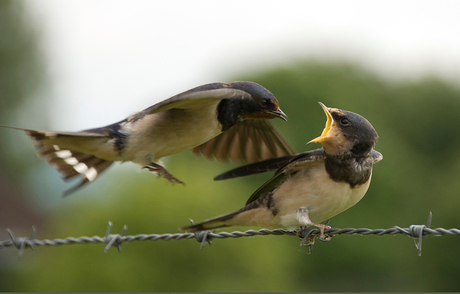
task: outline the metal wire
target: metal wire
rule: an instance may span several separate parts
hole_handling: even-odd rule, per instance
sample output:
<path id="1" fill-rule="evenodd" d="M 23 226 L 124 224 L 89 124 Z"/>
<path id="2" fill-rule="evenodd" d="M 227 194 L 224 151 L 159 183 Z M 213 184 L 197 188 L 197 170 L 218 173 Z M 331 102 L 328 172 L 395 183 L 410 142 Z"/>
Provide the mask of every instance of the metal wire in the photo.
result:
<path id="1" fill-rule="evenodd" d="M 112 246 L 117 248 L 121 253 L 121 244 L 125 242 L 142 241 L 148 240 L 153 241 L 162 240 L 166 241 L 173 240 L 190 239 L 194 238 L 201 243 L 201 249 L 203 249 L 207 241 L 210 245 L 213 239 L 235 238 L 256 236 L 273 235 L 284 235 L 297 236 L 301 238 L 301 247 L 307 240 L 311 241 L 305 246 L 309 246 L 311 250 L 315 238 L 319 238 L 320 230 L 313 228 L 307 228 L 297 231 L 289 231 L 281 229 L 269 230 L 265 229 L 257 230 L 250 230 L 243 232 L 238 231 L 230 232 L 221 232 L 217 233 L 209 231 L 205 231 L 194 233 L 154 234 L 142 234 L 126 236 L 127 226 L 124 226 L 121 234 L 111 234 L 112 223 L 110 221 L 108 227 L 105 237 L 96 236 L 90 237 L 83 236 L 78 238 L 70 237 L 62 239 L 47 240 L 49 239 L 40 240 L 34 239 L 36 231 L 33 226 L 31 237 L 15 237 L 12 231 L 8 229 L 11 240 L 0 241 L 0 249 L 7 247 L 16 247 L 19 251 L 19 259 L 22 256 L 24 249 L 29 248 L 33 249 L 37 246 L 51 246 L 77 244 L 98 243 L 103 243 L 107 244 L 104 250 L 105 253 Z M 325 233 L 330 237 L 337 235 L 378 235 L 376 236 L 403 234 L 418 239 L 416 246 L 419 255 L 421 255 L 421 249 L 422 239 L 428 235 L 434 235 L 438 236 L 447 235 L 451 235 L 460 236 L 460 230 L 455 228 L 449 229 L 440 228 L 432 229 L 430 228 L 432 216 L 431 212 L 426 225 L 412 225 L 408 228 L 395 227 L 387 229 L 347 228 L 340 229 L 336 228 L 327 229 Z"/>

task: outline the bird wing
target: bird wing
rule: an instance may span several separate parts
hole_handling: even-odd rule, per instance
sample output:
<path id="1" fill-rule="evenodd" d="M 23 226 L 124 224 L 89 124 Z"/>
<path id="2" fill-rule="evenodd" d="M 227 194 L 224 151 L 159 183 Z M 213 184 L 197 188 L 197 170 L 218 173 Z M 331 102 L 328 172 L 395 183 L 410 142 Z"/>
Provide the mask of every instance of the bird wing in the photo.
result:
<path id="1" fill-rule="evenodd" d="M 226 172 L 219 175 L 214 178 L 214 180 L 223 180 L 257 174 L 281 169 L 291 162 L 296 161 L 300 163 L 304 161 L 315 160 L 318 158 L 323 158 L 326 156 L 322 148 L 314 150 L 296 154 L 277 158 L 270 159 L 239 167 Z"/>
<path id="2" fill-rule="evenodd" d="M 197 155 L 201 153 L 206 159 L 212 159 L 213 157 L 222 162 L 230 160 L 235 163 L 253 162 L 295 154 L 295 152 L 289 144 L 277 130 L 273 126 L 268 120 L 249 119 L 238 123 L 214 138 L 199 146 L 192 149 L 193 153 Z"/>
<path id="3" fill-rule="evenodd" d="M 260 187 L 251 195 L 246 204 L 253 202 L 266 193 L 272 191 L 286 180 L 290 175 L 294 173 L 300 169 L 317 162 L 326 158 L 326 154 L 322 148 L 297 154 L 291 157 L 290 161 L 286 163 L 277 170 L 274 176 Z"/>
<path id="4" fill-rule="evenodd" d="M 205 107 L 223 99 L 238 97 L 252 98 L 250 94 L 242 90 L 231 88 L 230 89 L 228 84 L 222 83 L 212 83 L 210 84 L 202 85 L 176 95 L 160 102 L 147 108 L 146 109 L 135 114 L 128 119 L 133 120 L 137 120 L 147 115 L 164 111 L 175 108 L 189 109 Z"/>
<path id="5" fill-rule="evenodd" d="M 285 164 L 278 169 L 273 177 L 256 190 L 249 198 L 246 204 L 248 204 L 258 199 L 262 195 L 267 192 L 271 192 L 282 183 L 291 175 L 303 168 L 326 158 L 326 154 L 322 148 L 297 154 L 293 156 L 288 160 L 289 157 L 279 159 L 278 164 L 285 162 Z M 247 166 L 246 170 L 253 171 L 257 170 L 256 165 L 260 164 L 258 170 L 261 170 L 265 167 L 267 167 L 266 172 L 277 165 L 273 162 L 266 163 L 262 162 Z M 372 151 L 373 164 L 383 159 L 383 155 L 377 151 L 373 150 Z M 223 174 L 217 177 L 228 174 L 232 175 L 237 174 L 240 168 L 242 175 L 245 171 L 244 167 L 242 167 Z M 264 171 L 254 172 L 247 174 L 256 174 Z M 241 175 L 233 176 L 234 178 Z"/>
<path id="6" fill-rule="evenodd" d="M 252 175 L 266 172 L 276 170 L 283 166 L 293 158 L 293 156 L 285 156 L 283 157 L 275 158 L 262 161 L 247 165 L 241 166 L 226 172 L 219 175 L 214 178 L 215 181 L 223 180 Z"/>

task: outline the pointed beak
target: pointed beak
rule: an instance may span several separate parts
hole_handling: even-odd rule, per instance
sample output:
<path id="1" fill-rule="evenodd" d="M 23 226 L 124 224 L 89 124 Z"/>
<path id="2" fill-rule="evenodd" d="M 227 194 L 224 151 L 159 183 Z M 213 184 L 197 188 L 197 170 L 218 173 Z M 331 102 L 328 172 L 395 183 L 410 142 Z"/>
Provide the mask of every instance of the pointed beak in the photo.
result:
<path id="1" fill-rule="evenodd" d="M 327 135 L 327 134 L 330 130 L 334 121 L 330 113 L 329 108 L 326 107 L 323 103 L 319 102 L 319 103 L 323 109 L 327 117 L 327 119 L 325 127 L 322 132 L 320 136 L 315 138 L 307 143 L 307 145 L 311 143 L 315 143 L 316 142 L 320 143 L 324 141 Z"/>
<path id="2" fill-rule="evenodd" d="M 287 121 L 288 118 L 286 114 L 280 109 L 279 109 L 275 111 L 269 111 L 269 113 L 275 116 L 284 120 L 285 121 Z"/>

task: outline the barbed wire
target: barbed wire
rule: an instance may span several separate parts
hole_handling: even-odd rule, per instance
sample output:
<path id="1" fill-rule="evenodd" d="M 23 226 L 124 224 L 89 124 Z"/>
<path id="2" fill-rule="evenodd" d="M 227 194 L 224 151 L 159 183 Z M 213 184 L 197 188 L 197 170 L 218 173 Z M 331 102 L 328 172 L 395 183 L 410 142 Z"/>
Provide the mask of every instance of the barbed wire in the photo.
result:
<path id="1" fill-rule="evenodd" d="M 104 250 L 106 253 L 113 245 L 120 253 L 122 243 L 137 241 L 144 241 L 148 240 L 153 241 L 162 240 L 167 241 L 171 240 L 192 239 L 194 238 L 201 243 L 201 251 L 207 242 L 210 246 L 213 239 L 236 238 L 245 237 L 271 235 L 284 235 L 297 236 L 301 239 L 300 246 L 308 246 L 310 253 L 315 239 L 320 237 L 320 230 L 315 228 L 303 228 L 298 231 L 289 231 L 282 229 L 266 230 L 268 229 L 227 232 L 203 231 L 194 233 L 156 234 L 142 234 L 126 236 L 127 226 L 124 226 L 121 234 L 111 234 L 112 224 L 110 221 L 109 223 L 105 237 L 96 236 L 90 237 L 83 236 L 78 238 L 70 237 L 62 239 L 47 240 L 49 239 L 39 240 L 35 239 L 36 231 L 35 227 L 32 227 L 31 237 L 15 237 L 12 231 L 8 228 L 7 230 L 11 240 L 0 241 L 0 249 L 7 247 L 16 247 L 19 251 L 19 258 L 21 258 L 25 249 L 29 248 L 33 249 L 37 246 L 51 246 L 77 244 L 98 243 L 103 243 L 107 244 Z M 392 228 L 386 229 L 350 228 L 331 228 L 324 231 L 328 238 L 323 238 L 323 241 L 328 241 L 332 236 L 341 235 L 378 235 L 376 236 L 403 234 L 419 240 L 416 246 L 420 257 L 422 246 L 422 239 L 428 235 L 434 235 L 438 236 L 447 235 L 453 235 L 460 236 L 460 230 L 456 228 L 447 229 L 441 228 L 431 229 L 432 212 L 431 211 L 426 225 L 412 225 L 408 228 L 403 228 L 396 226 Z M 305 241 L 309 241 L 307 245 Z"/>

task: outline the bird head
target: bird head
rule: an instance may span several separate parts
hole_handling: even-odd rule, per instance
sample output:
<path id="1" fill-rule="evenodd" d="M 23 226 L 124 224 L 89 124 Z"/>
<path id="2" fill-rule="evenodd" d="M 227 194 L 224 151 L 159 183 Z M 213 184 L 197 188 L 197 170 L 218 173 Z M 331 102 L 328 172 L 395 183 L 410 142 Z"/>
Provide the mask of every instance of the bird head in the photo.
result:
<path id="1" fill-rule="evenodd" d="M 253 119 L 267 119 L 280 118 L 287 122 L 287 115 L 280 109 L 278 101 L 276 97 L 268 90 L 262 86 L 256 83 L 252 82 L 235 82 L 230 84 L 235 88 L 240 89 L 246 92 L 250 95 L 250 99 L 244 99 L 243 108 L 243 117 Z"/>
<path id="2" fill-rule="evenodd" d="M 332 155 L 341 155 L 352 154 L 356 156 L 364 156 L 370 153 L 375 144 L 377 143 L 378 137 L 377 133 L 369 121 L 360 115 L 352 112 L 339 109 L 326 107 L 323 103 L 319 102 L 323 109 L 327 117 L 326 125 L 320 136 L 308 142 L 307 144 L 316 142 L 321 143 L 326 153 Z"/>

